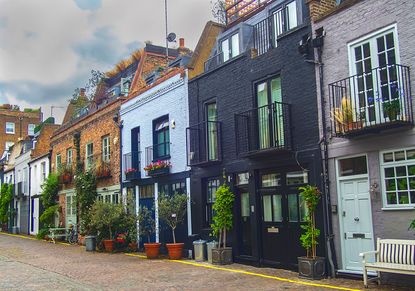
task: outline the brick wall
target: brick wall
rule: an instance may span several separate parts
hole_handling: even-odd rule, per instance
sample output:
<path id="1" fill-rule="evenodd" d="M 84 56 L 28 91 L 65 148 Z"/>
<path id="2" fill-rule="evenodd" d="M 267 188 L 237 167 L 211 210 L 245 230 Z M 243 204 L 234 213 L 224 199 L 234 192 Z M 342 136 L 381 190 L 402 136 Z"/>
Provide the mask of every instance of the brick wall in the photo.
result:
<path id="1" fill-rule="evenodd" d="M 307 0 L 306 2 L 308 3 L 310 12 L 310 16 L 313 21 L 314 21 L 326 15 L 334 10 L 337 5 L 335 0 Z"/>
<path id="2" fill-rule="evenodd" d="M 15 143 L 21 138 L 25 138 L 28 134 L 28 125 L 33 124 L 38 125 L 42 120 L 42 116 L 41 112 L 27 112 L 8 110 L 4 109 L 0 109 L 0 155 L 4 152 L 5 148 L 5 142 L 11 142 Z M 10 134 L 6 133 L 6 122 L 13 122 L 15 125 L 15 134 Z"/>

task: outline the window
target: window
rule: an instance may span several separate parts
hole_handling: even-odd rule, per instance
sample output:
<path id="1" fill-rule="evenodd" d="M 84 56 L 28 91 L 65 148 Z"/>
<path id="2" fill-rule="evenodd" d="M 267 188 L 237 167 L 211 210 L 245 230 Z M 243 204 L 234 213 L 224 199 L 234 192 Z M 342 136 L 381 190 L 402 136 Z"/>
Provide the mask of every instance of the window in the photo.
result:
<path id="1" fill-rule="evenodd" d="M 272 22 L 272 26 L 274 42 L 275 48 L 277 45 L 277 40 L 279 36 L 283 33 L 292 29 L 298 26 L 297 12 L 297 8 L 296 1 L 292 1 L 286 5 L 277 9 L 277 10 L 273 11 L 271 16 Z"/>
<path id="2" fill-rule="evenodd" d="M 165 116 L 153 122 L 154 126 L 154 131 L 153 160 L 166 159 L 170 157 L 170 147 L 169 124 L 169 116 Z"/>
<path id="3" fill-rule="evenodd" d="M 93 162 L 93 143 L 90 143 L 86 145 L 86 168 L 87 170 L 91 169 Z"/>
<path id="4" fill-rule="evenodd" d="M 164 194 L 167 195 L 172 195 L 175 193 L 181 194 L 185 194 L 186 192 L 186 182 L 184 181 L 181 181 L 177 182 L 169 184 L 159 184 L 159 192 Z"/>
<path id="5" fill-rule="evenodd" d="M 212 206 L 216 199 L 216 192 L 220 186 L 220 182 L 219 178 L 212 178 L 214 179 L 209 179 L 207 182 L 207 192 L 206 213 L 206 222 L 207 226 L 210 226 L 213 221 L 213 217 L 214 213 Z"/>
<path id="6" fill-rule="evenodd" d="M 222 54 L 223 58 L 223 62 L 225 62 L 239 55 L 240 54 L 239 39 L 239 33 L 237 33 L 226 39 L 222 40 L 220 49 L 221 49 Z"/>
<path id="7" fill-rule="evenodd" d="M 102 161 L 105 162 L 109 163 L 110 161 L 110 136 L 108 135 L 102 138 Z"/>
<path id="8" fill-rule="evenodd" d="M 415 148 L 411 149 L 383 152 L 381 154 L 381 168 L 384 203 L 386 207 L 402 207 L 415 206 Z"/>
<path id="9" fill-rule="evenodd" d="M 306 171 L 299 171 L 297 172 L 293 172 L 287 173 L 286 178 L 286 184 L 290 186 L 295 185 L 307 184 L 308 182 L 308 172 Z"/>
<path id="10" fill-rule="evenodd" d="M 6 122 L 6 133 L 9 134 L 15 134 L 15 123 L 11 122 Z"/>
<path id="11" fill-rule="evenodd" d="M 71 149 L 67 149 L 67 153 L 66 160 L 67 166 L 71 166 L 73 162 L 73 150 L 70 148 Z"/>
<path id="12" fill-rule="evenodd" d="M 42 162 L 41 165 L 41 182 L 45 181 L 46 179 L 46 162 Z"/>
<path id="13" fill-rule="evenodd" d="M 140 186 L 140 193 L 139 198 L 142 199 L 154 199 L 154 185 L 152 184 L 150 185 Z"/>
<path id="14" fill-rule="evenodd" d="M 281 186 L 281 175 L 276 173 L 271 173 L 273 174 L 266 174 L 262 175 L 261 180 L 262 178 L 262 187 L 272 187 Z"/>
<path id="15" fill-rule="evenodd" d="M 56 171 L 59 171 L 61 169 L 62 165 L 62 160 L 61 155 L 59 152 L 56 156 Z"/>
<path id="16" fill-rule="evenodd" d="M 266 222 L 281 222 L 283 221 L 282 212 L 282 196 L 278 194 L 273 194 L 275 195 L 263 195 L 262 199 L 263 201 L 263 221 Z"/>
<path id="17" fill-rule="evenodd" d="M 8 151 L 9 151 L 10 147 L 14 145 L 14 142 L 7 141 L 5 144 L 5 150 Z"/>
<path id="18" fill-rule="evenodd" d="M 218 160 L 218 155 L 219 157 L 218 150 L 218 135 L 217 112 L 217 107 L 216 102 L 211 102 L 213 103 L 206 104 L 206 110 L 208 138 L 208 149 L 207 147 L 209 161 L 214 161 Z"/>
<path id="19" fill-rule="evenodd" d="M 339 163 L 339 173 L 340 177 L 359 175 L 367 174 L 367 165 L 366 156 L 362 156 L 358 157 L 350 158 L 340 160 Z"/>
<path id="20" fill-rule="evenodd" d="M 35 124 L 28 124 L 28 134 L 29 136 L 33 136 L 35 133 Z"/>

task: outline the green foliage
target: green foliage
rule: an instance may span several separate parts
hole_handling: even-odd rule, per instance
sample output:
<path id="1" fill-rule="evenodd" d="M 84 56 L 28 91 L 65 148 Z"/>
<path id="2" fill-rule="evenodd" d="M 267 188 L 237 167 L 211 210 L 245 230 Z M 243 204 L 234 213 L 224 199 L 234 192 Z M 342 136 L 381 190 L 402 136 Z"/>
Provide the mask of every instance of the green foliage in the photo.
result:
<path id="1" fill-rule="evenodd" d="M 320 230 L 316 228 L 315 216 L 315 212 L 318 204 L 321 197 L 321 193 L 316 186 L 307 185 L 307 186 L 299 188 L 300 194 L 303 198 L 307 211 L 306 224 L 300 226 L 304 231 L 300 238 L 302 246 L 306 249 L 307 253 L 307 257 L 316 258 L 316 247 L 318 243 L 317 240 L 320 234 Z"/>
<path id="2" fill-rule="evenodd" d="M 5 183 L 1 186 L 0 195 L 0 222 L 5 224 L 8 223 L 10 212 L 10 204 L 13 198 L 13 185 L 9 185 Z"/>
<path id="3" fill-rule="evenodd" d="M 223 183 L 216 192 L 216 199 L 212 207 L 214 211 L 213 224 L 211 225 L 214 235 L 219 236 L 219 247 L 222 247 L 222 239 L 223 237 L 223 247 L 226 247 L 227 231 L 231 229 L 233 225 L 233 204 L 235 199 L 235 195 L 231 191 L 229 186 Z"/>
<path id="4" fill-rule="evenodd" d="M 55 206 L 51 206 L 46 209 L 45 210 L 42 214 L 39 219 L 41 223 L 48 227 L 52 227 L 54 224 L 55 215 L 57 214 L 59 209 L 59 205 L 53 205 Z"/>
<path id="5" fill-rule="evenodd" d="M 160 194 L 158 204 L 158 214 L 161 220 L 162 220 L 171 228 L 173 237 L 173 243 L 176 243 L 175 232 L 176 227 L 183 222 L 186 214 L 187 204 L 187 198 L 186 194 L 175 193 L 175 194 L 171 196 Z"/>
<path id="6" fill-rule="evenodd" d="M 415 230 L 415 218 L 411 223 L 409 227 L 410 231 L 411 229 L 414 230 Z"/>
<path id="7" fill-rule="evenodd" d="M 81 225 L 81 232 L 89 235 L 93 231 L 91 223 L 91 211 L 94 204 L 98 196 L 96 188 L 97 188 L 96 176 L 91 172 L 89 171 L 85 173 L 78 173 L 75 180 L 75 184 L 76 194 L 79 204 L 80 217 Z"/>
<path id="8" fill-rule="evenodd" d="M 41 198 L 42 204 L 45 208 L 46 209 L 52 206 L 56 205 L 56 200 L 57 202 L 58 196 L 59 186 L 58 175 L 54 173 L 50 173 L 48 177 L 44 182 L 42 186 L 42 191 Z"/>
<path id="9" fill-rule="evenodd" d="M 41 228 L 36 236 L 37 239 L 41 240 L 45 238 L 49 233 L 49 229 L 47 228 L 42 228 L 42 230 Z"/>
<path id="10" fill-rule="evenodd" d="M 101 201 L 97 201 L 92 205 L 90 227 L 98 232 L 98 235 L 105 234 L 105 239 L 114 239 L 114 233 L 121 225 L 125 224 L 125 215 L 124 210 L 122 205 L 116 204 L 105 203 Z"/>
<path id="11" fill-rule="evenodd" d="M 150 239 L 152 234 L 155 233 L 155 220 L 153 219 L 153 215 L 152 210 L 149 209 L 145 206 L 141 206 L 139 209 L 138 217 L 139 225 L 139 232 L 140 236 L 146 236 L 147 238 L 147 242 L 150 243 L 152 239 Z"/>
<path id="12" fill-rule="evenodd" d="M 398 98 L 394 100 L 388 102 L 384 102 L 383 104 L 383 108 L 385 115 L 387 115 L 391 120 L 395 120 L 398 114 L 400 114 L 401 108 L 400 102 Z"/>

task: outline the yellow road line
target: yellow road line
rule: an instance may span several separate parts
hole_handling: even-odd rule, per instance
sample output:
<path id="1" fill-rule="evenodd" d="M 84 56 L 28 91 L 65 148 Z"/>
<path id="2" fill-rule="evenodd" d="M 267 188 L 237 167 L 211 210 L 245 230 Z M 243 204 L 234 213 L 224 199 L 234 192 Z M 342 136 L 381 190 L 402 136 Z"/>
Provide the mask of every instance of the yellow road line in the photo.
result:
<path id="1" fill-rule="evenodd" d="M 355 289 L 344 287 L 329 285 L 325 284 L 321 284 L 310 282 L 295 280 L 274 276 L 257 273 L 242 270 L 225 268 L 223 267 L 219 267 L 211 265 L 203 264 L 181 260 L 165 260 L 168 261 L 178 263 L 200 267 L 210 269 L 235 273 L 243 274 L 247 275 L 260 277 L 285 282 L 296 284 L 316 287 L 330 289 L 349 291 L 360 291 L 359 289 Z M 146 259 L 146 256 L 133 254 L 124 254 L 128 256 L 142 258 Z"/>
<path id="2" fill-rule="evenodd" d="M 39 239 L 29 236 L 22 235 L 12 234 L 1 232 L 0 233 L 0 234 L 8 236 L 20 238 L 24 239 L 40 241 L 51 243 L 53 242 L 49 241 L 43 239 Z M 56 242 L 56 244 L 67 246 L 71 246 L 71 244 L 63 242 Z"/>

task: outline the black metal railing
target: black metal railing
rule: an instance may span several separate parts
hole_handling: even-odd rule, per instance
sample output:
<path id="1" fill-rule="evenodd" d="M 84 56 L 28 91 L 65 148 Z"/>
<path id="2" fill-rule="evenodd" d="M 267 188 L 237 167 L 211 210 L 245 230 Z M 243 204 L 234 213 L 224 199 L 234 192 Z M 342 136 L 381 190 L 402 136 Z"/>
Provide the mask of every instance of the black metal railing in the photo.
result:
<path id="1" fill-rule="evenodd" d="M 277 42 L 279 35 L 283 34 L 289 30 L 289 17 L 288 8 L 287 6 L 275 12 L 267 18 L 254 25 L 254 35 L 253 33 L 254 41 L 254 47 L 257 51 L 258 55 L 262 55 L 272 48 L 277 47 Z"/>
<path id="2" fill-rule="evenodd" d="M 140 175 L 141 165 L 141 152 L 139 151 L 134 151 L 123 155 L 123 166 L 124 180 L 129 180 L 138 179 L 142 176 Z"/>
<path id="3" fill-rule="evenodd" d="M 170 158 L 170 142 L 166 142 L 162 143 L 156 144 L 152 146 L 146 147 L 146 165 L 148 165 L 153 162 L 155 162 L 159 160 L 165 160 Z"/>
<path id="4" fill-rule="evenodd" d="M 226 24 L 229 25 L 238 21 L 242 19 L 246 16 L 254 12 L 263 6 L 275 0 L 226 0 Z"/>
<path id="5" fill-rule="evenodd" d="M 218 67 L 223 63 L 223 53 L 221 52 L 219 53 L 218 53 L 206 60 L 204 64 L 204 71 L 206 72 L 210 70 L 212 70 Z"/>
<path id="6" fill-rule="evenodd" d="M 220 162 L 222 158 L 221 137 L 221 123 L 216 121 L 206 121 L 187 128 L 187 164 L 190 166 L 200 165 L 215 162 Z"/>
<path id="7" fill-rule="evenodd" d="M 291 122 L 290 118 L 291 114 L 291 106 L 292 105 L 280 102 L 276 102 L 268 105 L 257 108 L 235 115 L 236 145 L 237 154 L 242 155 L 253 154 L 261 151 L 274 149 L 277 150 L 290 150 L 292 146 L 291 129 Z"/>
<path id="8" fill-rule="evenodd" d="M 411 93 L 410 71 L 409 67 L 395 64 L 373 69 L 362 74 L 355 75 L 329 84 L 330 114 L 332 125 L 332 131 L 334 135 L 339 136 L 353 135 L 366 132 L 368 130 L 378 130 L 387 127 L 394 127 L 413 123 L 413 113 Z"/>

